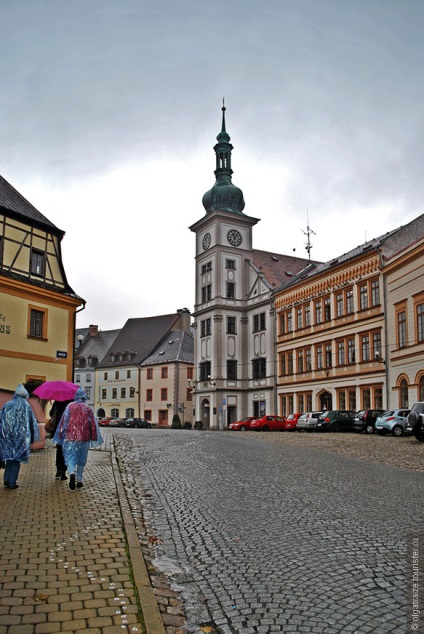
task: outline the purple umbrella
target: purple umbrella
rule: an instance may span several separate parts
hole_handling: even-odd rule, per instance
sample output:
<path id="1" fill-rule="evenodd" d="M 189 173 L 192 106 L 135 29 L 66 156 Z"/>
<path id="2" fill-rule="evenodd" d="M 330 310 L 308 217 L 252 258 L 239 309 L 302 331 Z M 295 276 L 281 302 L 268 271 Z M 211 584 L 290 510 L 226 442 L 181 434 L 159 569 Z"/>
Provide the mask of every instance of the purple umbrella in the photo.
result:
<path id="1" fill-rule="evenodd" d="M 73 400 L 77 391 L 79 386 L 71 382 L 58 380 L 53 381 L 47 381 L 42 384 L 33 391 L 33 394 L 44 400 L 53 400 L 62 401 Z"/>

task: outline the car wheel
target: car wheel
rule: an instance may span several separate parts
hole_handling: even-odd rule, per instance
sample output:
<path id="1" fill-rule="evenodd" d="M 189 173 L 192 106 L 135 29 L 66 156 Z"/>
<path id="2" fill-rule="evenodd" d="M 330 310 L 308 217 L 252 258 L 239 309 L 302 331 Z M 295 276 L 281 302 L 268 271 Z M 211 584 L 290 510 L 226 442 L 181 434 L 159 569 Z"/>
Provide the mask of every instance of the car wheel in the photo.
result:
<path id="1" fill-rule="evenodd" d="M 341 427 L 340 423 L 336 422 L 330 426 L 330 431 L 333 432 L 341 432 Z"/>
<path id="2" fill-rule="evenodd" d="M 240 425 L 240 431 L 246 431 L 246 426 L 242 425 L 241 427 Z"/>
<path id="3" fill-rule="evenodd" d="M 368 434 L 373 434 L 374 432 L 374 428 L 372 424 L 367 424 L 365 428 L 365 432 Z"/>
<path id="4" fill-rule="evenodd" d="M 262 427 L 262 431 L 269 432 L 270 430 L 268 425 L 266 425 Z"/>
<path id="5" fill-rule="evenodd" d="M 395 425 L 392 430 L 392 435 L 398 437 L 402 435 L 403 431 L 402 427 L 398 425 Z"/>
<path id="6" fill-rule="evenodd" d="M 377 430 L 377 434 L 381 436 L 384 436 L 386 434 L 386 430 L 382 429 L 383 430 Z"/>

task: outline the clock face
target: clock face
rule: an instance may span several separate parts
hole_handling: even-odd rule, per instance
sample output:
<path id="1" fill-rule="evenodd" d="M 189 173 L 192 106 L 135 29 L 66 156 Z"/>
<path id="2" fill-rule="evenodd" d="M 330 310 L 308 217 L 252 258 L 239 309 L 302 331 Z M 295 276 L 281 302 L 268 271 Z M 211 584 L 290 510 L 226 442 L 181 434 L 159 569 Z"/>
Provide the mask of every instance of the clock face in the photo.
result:
<path id="1" fill-rule="evenodd" d="M 206 250 L 210 247 L 211 243 L 211 237 L 210 233 L 206 233 L 203 238 L 202 243 L 203 249 Z"/>
<path id="2" fill-rule="evenodd" d="M 238 231 L 234 229 L 228 232 L 227 235 L 228 242 L 233 246 L 239 246 L 242 242 L 242 236 L 239 231 Z"/>

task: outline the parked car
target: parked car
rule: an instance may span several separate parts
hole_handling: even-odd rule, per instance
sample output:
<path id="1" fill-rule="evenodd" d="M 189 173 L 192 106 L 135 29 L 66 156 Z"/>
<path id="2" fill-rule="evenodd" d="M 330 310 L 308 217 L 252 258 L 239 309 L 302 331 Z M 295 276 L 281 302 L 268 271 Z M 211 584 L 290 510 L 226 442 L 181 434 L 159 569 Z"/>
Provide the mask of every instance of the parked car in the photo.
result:
<path id="1" fill-rule="evenodd" d="M 287 428 L 295 430 L 297 425 L 298 420 L 301 414 L 302 413 L 292 413 L 287 416 L 286 423 Z M 294 422 L 294 426 L 291 425 L 292 422 Z M 290 427 L 288 426 L 289 424 L 290 422 Z"/>
<path id="2" fill-rule="evenodd" d="M 377 418 L 375 425 L 376 432 L 380 435 L 384 435 L 387 433 L 391 433 L 395 436 L 401 436 L 403 433 L 412 431 L 412 428 L 408 424 L 408 416 L 411 410 L 407 409 L 394 409 L 385 411 L 382 415 Z"/>
<path id="3" fill-rule="evenodd" d="M 328 410 L 321 414 L 318 419 L 316 429 L 318 431 L 327 431 L 334 432 L 349 431 L 353 430 L 353 425 L 356 412 L 351 410 Z"/>
<path id="4" fill-rule="evenodd" d="M 275 415 L 267 415 L 253 420 L 252 420 L 250 424 L 250 429 L 257 431 L 273 431 L 275 430 L 284 431 L 285 429 L 294 427 L 294 422 L 288 422 L 289 427 L 286 427 L 286 418 Z"/>
<path id="5" fill-rule="evenodd" d="M 111 427 L 121 427 L 122 425 L 122 419 L 118 418 L 113 418 L 109 420 L 108 426 Z"/>
<path id="6" fill-rule="evenodd" d="M 99 425 L 102 426 L 109 426 L 109 423 L 111 419 L 110 417 L 104 417 L 99 420 Z"/>
<path id="7" fill-rule="evenodd" d="M 124 427 L 135 428 L 143 428 L 147 429 L 148 428 L 152 428 L 152 424 L 148 421 L 142 418 L 128 418 L 123 421 L 123 425 Z"/>
<path id="8" fill-rule="evenodd" d="M 413 434 L 418 441 L 424 442 L 424 402 L 418 402 L 413 405 L 408 416 L 408 426 L 410 427 Z"/>
<path id="9" fill-rule="evenodd" d="M 247 417 L 239 421 L 234 422 L 229 424 L 229 430 L 236 431 L 245 431 L 250 429 L 250 422 L 255 419 L 253 418 L 255 417 Z"/>
<path id="10" fill-rule="evenodd" d="M 358 432 L 358 433 L 363 432 L 370 434 L 374 433 L 375 428 L 375 424 L 377 417 L 382 415 L 385 411 L 382 409 L 369 409 L 367 410 L 361 410 L 357 412 L 355 418 L 353 426 L 354 430 Z"/>
<path id="11" fill-rule="evenodd" d="M 299 431 L 315 431 L 318 420 L 318 417 L 322 415 L 322 412 L 304 412 L 299 418 L 296 425 L 296 429 Z"/>

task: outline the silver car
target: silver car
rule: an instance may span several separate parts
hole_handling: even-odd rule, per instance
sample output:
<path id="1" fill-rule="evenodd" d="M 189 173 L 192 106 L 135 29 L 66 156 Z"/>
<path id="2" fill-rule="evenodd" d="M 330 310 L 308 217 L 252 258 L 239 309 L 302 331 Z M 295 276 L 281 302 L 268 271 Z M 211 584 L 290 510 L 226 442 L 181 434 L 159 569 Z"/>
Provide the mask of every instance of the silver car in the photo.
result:
<path id="1" fill-rule="evenodd" d="M 400 436 L 412 430 L 408 422 L 408 415 L 411 411 L 408 409 L 395 409 L 386 411 L 376 419 L 375 428 L 376 432 L 380 435 L 385 435 L 386 433 L 390 433 L 395 436 Z"/>
<path id="2" fill-rule="evenodd" d="M 299 431 L 314 431 L 316 428 L 318 418 L 323 412 L 304 412 L 299 418 L 297 422 L 296 429 Z"/>

